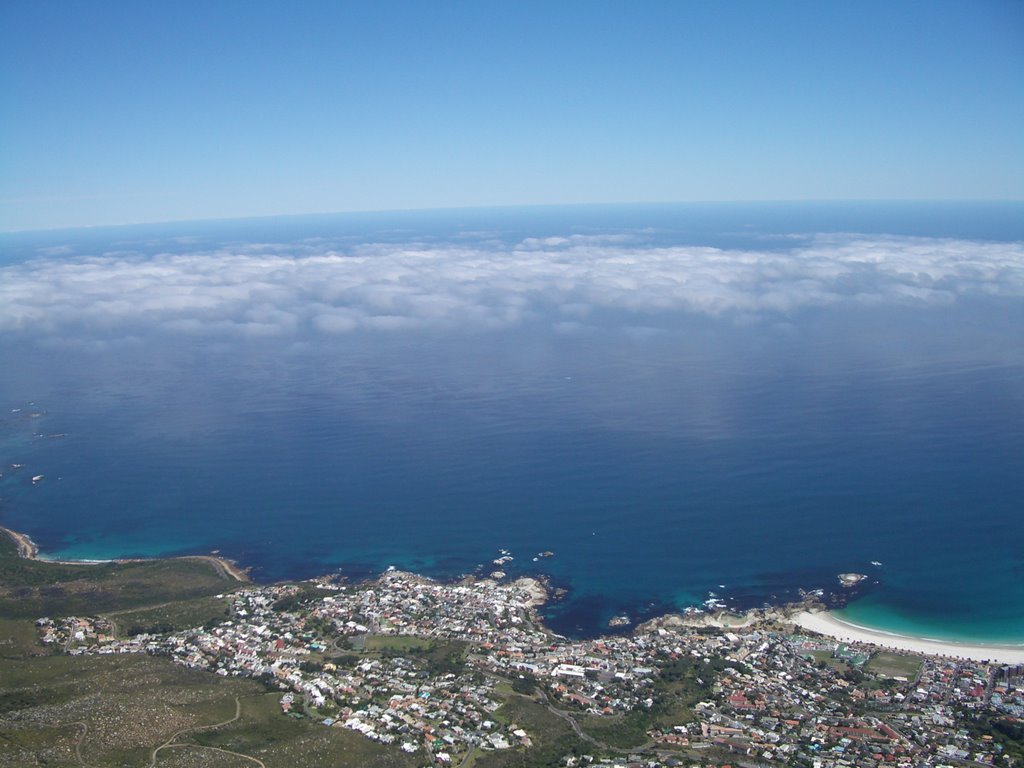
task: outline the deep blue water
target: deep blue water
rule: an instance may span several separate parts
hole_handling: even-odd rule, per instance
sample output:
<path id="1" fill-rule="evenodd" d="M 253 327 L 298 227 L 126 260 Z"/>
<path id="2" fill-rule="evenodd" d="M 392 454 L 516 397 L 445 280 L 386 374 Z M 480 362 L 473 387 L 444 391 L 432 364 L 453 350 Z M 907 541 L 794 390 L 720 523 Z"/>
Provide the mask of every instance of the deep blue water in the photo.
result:
<path id="1" fill-rule="evenodd" d="M 603 333 L 556 334 L 541 312 L 505 329 L 357 333 L 339 337 L 229 339 L 211 335 L 141 337 L 144 342 L 59 345 L 42 330 L 2 336 L 0 463 L 26 465 L 0 479 L 0 523 L 30 533 L 46 552 L 83 559 L 217 550 L 251 567 L 259 580 L 306 577 L 335 569 L 356 577 L 394 565 L 444 577 L 490 569 L 500 547 L 513 551 L 508 573 L 543 573 L 570 592 L 547 610 L 552 627 L 567 633 L 593 633 L 619 611 L 635 617 L 701 603 L 713 592 L 739 608 L 793 598 L 799 588 L 836 588 L 836 573 L 856 570 L 872 577 L 850 614 L 864 621 L 933 636 L 1024 642 L 1024 300 L 1010 295 L 965 295 L 953 303 L 805 306 L 753 320 L 679 313 L 645 318 L 658 333 L 618 333 L 631 322 L 615 307 L 597 310 Z M 585 232 L 643 232 L 647 246 L 694 244 L 772 252 L 815 232 L 866 232 L 998 242 L 1024 240 L 1021 205 L 891 205 L 578 208 L 262 220 L 0 238 L 6 263 L 18 264 L 43 247 L 70 244 L 57 258 L 72 259 L 130 246 L 145 255 L 227 242 L 292 242 L 299 237 L 344 242 L 448 242 L 485 228 L 498 243 Z M 556 556 L 532 561 L 544 549 Z"/>

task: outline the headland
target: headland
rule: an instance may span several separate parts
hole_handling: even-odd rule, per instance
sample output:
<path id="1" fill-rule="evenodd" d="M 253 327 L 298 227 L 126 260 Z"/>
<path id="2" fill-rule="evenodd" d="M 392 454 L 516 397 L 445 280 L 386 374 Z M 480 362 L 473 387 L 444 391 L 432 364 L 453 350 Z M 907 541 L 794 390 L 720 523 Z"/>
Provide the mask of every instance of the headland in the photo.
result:
<path id="1" fill-rule="evenodd" d="M 132 563 L 155 559 L 197 560 L 209 563 L 222 576 L 240 582 L 249 582 L 248 569 L 242 567 L 237 563 L 229 559 L 213 555 L 188 555 L 165 558 L 116 558 L 108 560 L 76 560 L 51 558 L 41 554 L 38 545 L 26 534 L 0 525 L 0 533 L 6 534 L 14 543 L 20 557 L 29 560 L 71 565 L 95 565 L 107 562 L 120 563 Z"/>

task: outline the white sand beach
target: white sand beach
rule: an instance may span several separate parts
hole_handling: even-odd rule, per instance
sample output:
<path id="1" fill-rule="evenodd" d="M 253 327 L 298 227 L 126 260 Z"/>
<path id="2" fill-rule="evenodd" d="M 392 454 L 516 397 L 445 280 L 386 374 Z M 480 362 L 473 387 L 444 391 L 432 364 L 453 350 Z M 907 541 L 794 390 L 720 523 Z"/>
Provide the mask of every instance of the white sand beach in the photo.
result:
<path id="1" fill-rule="evenodd" d="M 792 616 L 791 621 L 805 629 L 841 640 L 875 645 L 893 649 L 931 655 L 1012 664 L 1024 664 L 1024 643 L 1016 646 L 1012 645 L 957 643 L 906 636 L 860 626 L 844 621 L 827 611 L 815 612 L 803 611 Z"/>

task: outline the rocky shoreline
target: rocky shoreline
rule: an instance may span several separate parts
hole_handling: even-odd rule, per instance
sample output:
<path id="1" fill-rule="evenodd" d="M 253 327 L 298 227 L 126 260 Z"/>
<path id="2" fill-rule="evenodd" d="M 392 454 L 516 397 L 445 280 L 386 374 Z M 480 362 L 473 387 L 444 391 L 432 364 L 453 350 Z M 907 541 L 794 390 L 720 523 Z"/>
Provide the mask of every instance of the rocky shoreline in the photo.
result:
<path id="1" fill-rule="evenodd" d="M 868 579 L 861 575 L 843 574 L 838 577 L 843 588 L 835 591 L 801 591 L 799 601 L 738 611 L 727 609 L 690 609 L 683 612 L 669 612 L 634 625 L 632 631 L 638 633 L 681 627 L 704 628 L 729 631 L 775 624 L 830 637 L 836 640 L 934 656 L 1016 664 L 1024 663 L 1024 646 L 950 642 L 901 635 L 847 623 L 833 614 L 832 609 L 841 607 L 857 595 L 857 588 Z M 518 587 L 529 595 L 529 606 L 536 609 L 551 600 L 563 600 L 567 591 L 563 588 L 553 586 L 546 576 L 523 576 L 508 582 L 479 576 L 467 576 L 462 579 L 477 582 L 501 582 Z M 39 548 L 30 536 L 0 525 L 0 531 L 13 541 L 20 557 L 35 561 L 74 565 L 96 565 L 105 562 L 125 563 L 142 562 L 161 558 L 125 558 L 100 561 L 50 559 L 40 555 Z M 210 564 L 225 577 L 244 584 L 251 581 L 247 569 L 228 559 L 211 554 L 174 557 L 169 559 L 200 560 Z M 624 621 L 617 621 L 611 629 L 624 629 L 632 623 L 623 616 Z M 407 574 L 428 583 L 435 580 L 418 574 Z"/>

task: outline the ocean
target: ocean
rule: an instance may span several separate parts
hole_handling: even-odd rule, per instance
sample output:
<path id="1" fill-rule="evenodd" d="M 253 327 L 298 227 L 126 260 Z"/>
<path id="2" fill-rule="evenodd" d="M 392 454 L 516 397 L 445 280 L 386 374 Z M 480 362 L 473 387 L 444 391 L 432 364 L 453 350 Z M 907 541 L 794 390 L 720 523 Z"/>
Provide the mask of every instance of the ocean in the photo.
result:
<path id="1" fill-rule="evenodd" d="M 782 204 L 562 207 L 297 217 L 0 235 L 0 524 L 29 533 L 47 555 L 84 559 L 221 552 L 266 581 L 338 572 L 356 579 L 395 566 L 442 578 L 491 573 L 502 549 L 515 558 L 499 567 L 509 575 L 544 575 L 567 593 L 544 609 L 550 626 L 567 635 L 596 635 L 619 613 L 636 620 L 709 602 L 739 609 L 788 601 L 813 588 L 844 596 L 838 573 L 866 574 L 842 613 L 857 624 L 933 638 L 1024 644 L 1024 203 Z"/>

